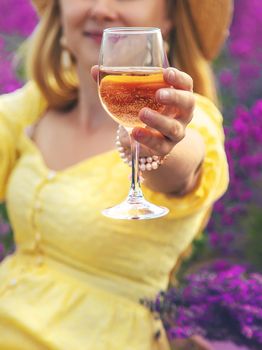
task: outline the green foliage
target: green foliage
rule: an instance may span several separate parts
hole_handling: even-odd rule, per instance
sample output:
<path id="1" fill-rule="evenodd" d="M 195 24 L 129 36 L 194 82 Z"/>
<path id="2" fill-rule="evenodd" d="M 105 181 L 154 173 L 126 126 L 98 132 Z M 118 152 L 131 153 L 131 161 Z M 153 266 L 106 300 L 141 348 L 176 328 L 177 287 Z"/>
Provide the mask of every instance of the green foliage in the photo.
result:
<path id="1" fill-rule="evenodd" d="M 246 240 L 245 244 L 246 248 L 245 250 L 246 256 L 246 260 L 252 264 L 256 269 L 257 271 L 262 272 L 262 213 L 261 208 L 257 207 L 253 207 L 248 214 L 245 224 L 248 235 L 246 235 Z"/>
<path id="2" fill-rule="evenodd" d="M 188 270 L 194 269 L 194 267 L 201 265 L 205 262 L 210 260 L 213 258 L 208 241 L 208 237 L 204 232 L 200 237 L 200 238 L 195 239 L 192 244 L 192 253 L 187 258 L 183 259 L 182 263 L 179 269 L 176 274 L 175 279 L 179 282 L 183 281 L 184 280 L 184 276 L 190 271 Z"/>
<path id="3" fill-rule="evenodd" d="M 6 227 L 8 227 L 8 217 L 6 207 L 4 204 L 0 204 L 0 224 L 5 226 L 5 230 L 2 225 L 2 228 L 0 225 L 0 248 L 4 249 L 4 251 L 0 251 L 0 262 L 3 257 L 14 249 L 14 244 L 13 233 L 9 225 L 9 231 L 10 232 L 6 233 Z"/>

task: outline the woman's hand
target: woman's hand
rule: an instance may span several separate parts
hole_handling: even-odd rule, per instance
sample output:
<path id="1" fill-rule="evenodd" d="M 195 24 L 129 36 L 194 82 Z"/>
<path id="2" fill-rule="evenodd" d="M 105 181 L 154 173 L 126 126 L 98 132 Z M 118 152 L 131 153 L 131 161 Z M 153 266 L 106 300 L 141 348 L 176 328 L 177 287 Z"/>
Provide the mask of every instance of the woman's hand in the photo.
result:
<path id="1" fill-rule="evenodd" d="M 171 88 L 161 88 L 156 93 L 156 101 L 165 106 L 163 114 L 157 112 L 148 108 L 144 108 L 139 112 L 139 117 L 146 127 L 137 127 L 133 129 L 132 134 L 135 140 L 141 144 L 140 155 L 145 156 L 155 155 L 164 156 L 171 152 L 175 145 L 181 141 L 185 136 L 185 131 L 188 124 L 192 119 L 195 102 L 193 91 L 193 80 L 189 75 L 174 68 L 168 68 L 164 70 L 164 80 Z M 123 126 L 120 131 L 120 142 L 125 149 L 130 146 L 129 136 Z M 97 79 L 98 67 L 94 66 L 91 72 L 95 80 Z"/>
<path id="2" fill-rule="evenodd" d="M 148 171 L 144 172 L 145 185 L 154 191 L 178 195 L 184 195 L 192 190 L 195 186 L 201 172 L 201 164 L 204 158 L 205 150 L 205 145 L 201 135 L 197 131 L 190 129 L 186 129 L 193 116 L 195 101 L 193 90 L 193 83 L 192 79 L 189 75 L 174 68 L 169 68 L 164 70 L 164 79 L 168 87 L 159 89 L 156 93 L 156 98 L 164 107 L 162 114 L 148 108 L 143 108 L 139 113 L 140 120 L 147 126 L 143 127 L 135 127 L 132 132 L 133 138 L 140 143 L 140 157 L 156 155 L 164 157 L 168 154 L 172 154 L 156 171 Z M 119 135 L 121 146 L 128 150 L 130 146 L 130 142 L 129 137 L 125 129 L 121 126 Z M 92 68 L 92 75 L 96 81 L 98 66 Z"/>
<path id="3" fill-rule="evenodd" d="M 139 112 L 139 117 L 146 126 L 145 128 L 139 127 L 134 128 L 132 132 L 134 139 L 144 146 L 141 150 L 141 155 L 146 154 L 164 156 L 171 152 L 175 145 L 181 141 L 185 136 L 186 127 L 191 120 L 193 115 L 195 100 L 193 92 L 193 80 L 189 75 L 174 68 L 169 68 L 164 71 L 164 81 L 172 87 L 159 89 L 156 93 L 156 98 L 158 102 L 165 106 L 164 113 L 162 114 L 148 108 L 144 108 Z M 123 139 L 124 147 L 127 140 Z"/>

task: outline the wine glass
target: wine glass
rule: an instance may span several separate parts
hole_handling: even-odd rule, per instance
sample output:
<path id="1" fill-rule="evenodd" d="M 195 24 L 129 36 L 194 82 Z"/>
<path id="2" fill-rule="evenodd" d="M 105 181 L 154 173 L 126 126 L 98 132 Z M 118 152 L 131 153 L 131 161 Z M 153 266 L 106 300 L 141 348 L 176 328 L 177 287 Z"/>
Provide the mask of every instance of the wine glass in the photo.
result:
<path id="1" fill-rule="evenodd" d="M 170 211 L 164 207 L 157 206 L 147 201 L 144 197 L 140 186 L 139 165 L 139 143 L 134 140 L 131 134 L 133 127 L 141 126 L 145 126 L 138 117 L 139 111 L 144 107 L 148 107 L 161 112 L 165 107 L 155 100 L 155 92 L 160 88 L 168 87 L 163 78 L 163 69 L 168 67 L 168 62 L 164 48 L 163 41 L 160 29 L 156 28 L 120 27 L 104 29 L 99 60 L 99 77 L 98 82 L 99 96 L 103 107 L 109 115 L 126 129 L 130 136 L 132 168 L 130 191 L 125 201 L 119 204 L 101 211 L 105 216 L 117 219 L 151 219 L 161 217 L 167 214 Z"/>

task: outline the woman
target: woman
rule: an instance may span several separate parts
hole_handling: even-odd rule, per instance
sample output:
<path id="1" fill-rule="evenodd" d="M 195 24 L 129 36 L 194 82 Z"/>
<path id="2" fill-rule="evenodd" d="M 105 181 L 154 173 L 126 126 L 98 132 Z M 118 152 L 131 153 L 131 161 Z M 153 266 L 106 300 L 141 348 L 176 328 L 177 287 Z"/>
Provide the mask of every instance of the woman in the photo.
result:
<path id="1" fill-rule="evenodd" d="M 6 200 L 10 218 L 15 234 L 17 249 L 13 255 L 5 259 L 0 268 L 0 349 L 124 350 L 147 350 L 168 348 L 165 335 L 151 313 L 138 302 L 142 298 L 151 298 L 168 286 L 169 274 L 205 223 L 212 205 L 225 191 L 228 183 L 227 164 L 223 146 L 222 117 L 209 99 L 193 94 L 192 78 L 182 71 L 172 68 L 164 72 L 165 81 L 175 88 L 157 91 L 156 98 L 164 105 L 171 105 L 179 109 L 179 118 L 172 119 L 147 109 L 140 111 L 140 117 L 151 129 L 135 128 L 132 135 L 142 144 L 143 155 L 169 156 L 158 169 L 142 172 L 145 179 L 144 190 L 146 198 L 170 209 L 170 214 L 162 219 L 145 221 L 125 221 L 111 220 L 101 216 L 101 210 L 125 198 L 128 188 L 128 167 L 121 161 L 114 144 L 117 126 L 104 112 L 99 101 L 95 82 L 96 68 L 92 69 L 93 79 L 88 72 L 97 62 L 102 30 L 106 27 L 125 26 L 156 26 L 161 28 L 164 38 L 170 41 L 170 60 L 176 54 L 177 66 L 191 74 L 195 82 L 195 91 L 215 100 L 215 96 L 207 60 L 216 54 L 224 38 L 231 11 L 230 1 L 203 1 L 196 6 L 197 1 L 178 0 L 167 5 L 165 0 L 139 0 L 127 1 L 105 0 L 88 1 L 78 0 L 33 0 L 42 18 L 33 38 L 29 58 L 31 80 L 19 91 L 0 98 L 0 200 Z M 120 143 L 128 147 L 125 134 L 121 132 Z M 203 34 L 203 22 L 211 26 L 207 34 Z M 223 18 L 224 23 L 215 24 L 216 17 Z"/>

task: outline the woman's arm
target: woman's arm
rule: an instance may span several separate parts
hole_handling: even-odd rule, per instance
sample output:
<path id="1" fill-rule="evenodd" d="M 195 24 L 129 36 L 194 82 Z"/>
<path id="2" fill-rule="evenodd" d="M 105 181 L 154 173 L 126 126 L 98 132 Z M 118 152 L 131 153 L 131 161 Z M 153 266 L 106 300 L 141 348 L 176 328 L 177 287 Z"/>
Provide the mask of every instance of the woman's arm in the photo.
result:
<path id="1" fill-rule="evenodd" d="M 158 90 L 156 94 L 157 100 L 166 107 L 162 115 L 148 108 L 141 109 L 139 116 L 146 126 L 145 128 L 137 127 L 133 129 L 132 135 L 140 144 L 140 157 L 156 155 L 164 157 L 169 156 L 157 170 L 144 171 L 145 185 L 154 192 L 158 192 L 180 196 L 189 193 L 198 183 L 203 165 L 204 170 L 209 172 L 209 175 L 203 173 L 202 178 L 210 177 L 203 182 L 203 187 L 212 180 L 211 171 L 217 173 L 213 180 L 220 184 L 221 190 L 216 187 L 208 190 L 209 194 L 202 195 L 208 202 L 218 198 L 226 189 L 228 182 L 228 175 L 226 159 L 223 143 L 224 139 L 222 124 L 222 116 L 209 100 L 193 93 L 193 81 L 189 75 L 174 68 L 164 70 L 164 79 L 171 87 Z M 122 126 L 119 135 L 119 140 L 123 149 L 130 153 L 130 145 L 129 136 Z M 91 71 L 94 79 L 97 78 L 98 67 L 94 66 Z M 164 90 L 168 95 L 160 95 Z"/>
<path id="2" fill-rule="evenodd" d="M 184 195 L 192 190 L 197 184 L 201 171 L 201 167 L 205 154 L 205 146 L 201 135 L 196 131 L 189 128 L 186 132 L 186 136 L 174 147 L 170 154 L 161 166 L 157 170 L 147 171 L 143 172 L 144 184 L 151 189 L 158 192 L 169 193 L 179 196 Z"/>
<path id="3" fill-rule="evenodd" d="M 163 163 L 157 170 L 145 171 L 143 174 L 146 186 L 155 191 L 177 195 L 182 195 L 191 191 L 196 184 L 201 172 L 201 165 L 203 161 L 205 152 L 205 146 L 202 137 L 197 131 L 187 128 L 193 117 L 195 105 L 195 98 L 193 92 L 193 82 L 191 76 L 174 68 L 170 68 L 164 71 L 164 78 L 167 84 L 171 88 L 164 88 L 157 91 L 156 98 L 159 103 L 163 104 L 165 108 L 162 114 L 144 107 L 140 112 L 140 118 L 145 124 L 147 128 L 135 128 L 132 133 L 133 137 L 142 145 L 141 150 L 141 155 L 156 155 L 164 157 L 168 155 L 167 159 Z M 126 145 L 127 140 L 119 138 Z"/>

